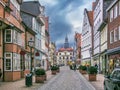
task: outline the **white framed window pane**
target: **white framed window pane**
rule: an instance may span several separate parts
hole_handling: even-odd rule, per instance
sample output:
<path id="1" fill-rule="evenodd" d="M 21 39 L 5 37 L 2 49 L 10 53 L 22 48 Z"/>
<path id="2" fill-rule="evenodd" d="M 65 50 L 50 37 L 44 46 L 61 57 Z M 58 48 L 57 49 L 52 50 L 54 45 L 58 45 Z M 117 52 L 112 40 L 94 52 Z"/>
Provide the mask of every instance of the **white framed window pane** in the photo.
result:
<path id="1" fill-rule="evenodd" d="M 5 31 L 5 42 L 12 42 L 12 31 L 9 29 Z"/>
<path id="2" fill-rule="evenodd" d="M 110 43 L 113 43 L 114 41 L 114 32 L 112 30 L 110 33 Z"/>
<path id="3" fill-rule="evenodd" d="M 13 68 L 16 72 L 16 70 L 20 70 L 20 55 L 16 53 L 13 53 Z"/>
<path id="4" fill-rule="evenodd" d="M 113 9 L 111 9 L 110 12 L 110 23 L 113 19 Z"/>
<path id="5" fill-rule="evenodd" d="M 119 2 L 119 16 L 120 14 L 120 0 Z"/>
<path id="6" fill-rule="evenodd" d="M 118 13 L 117 9 L 117 5 L 115 5 L 114 10 L 114 18 L 118 17 L 117 16 L 117 11 Z"/>
<path id="7" fill-rule="evenodd" d="M 11 59 L 6 59 L 6 65 L 5 63 L 6 68 L 4 69 L 8 70 L 11 70 Z"/>
<path id="8" fill-rule="evenodd" d="M 115 27 L 114 34 L 114 41 L 117 41 L 118 39 L 117 27 L 116 29 Z"/>
<path id="9" fill-rule="evenodd" d="M 4 60 L 5 67 L 6 72 L 7 71 L 11 71 L 12 69 L 12 53 L 5 53 L 5 62 Z"/>
<path id="10" fill-rule="evenodd" d="M 119 41 L 120 39 L 120 25 L 118 30 L 119 32 Z"/>

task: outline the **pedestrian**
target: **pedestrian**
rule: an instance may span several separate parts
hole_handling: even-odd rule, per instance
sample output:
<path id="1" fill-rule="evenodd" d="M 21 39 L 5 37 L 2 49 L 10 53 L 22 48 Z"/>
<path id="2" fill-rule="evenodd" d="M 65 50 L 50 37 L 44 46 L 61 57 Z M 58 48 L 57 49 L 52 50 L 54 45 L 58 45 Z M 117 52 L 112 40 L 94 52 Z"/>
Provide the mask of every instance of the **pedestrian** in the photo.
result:
<path id="1" fill-rule="evenodd" d="M 74 71 L 76 71 L 76 64 L 74 63 L 73 67 L 74 65 Z"/>

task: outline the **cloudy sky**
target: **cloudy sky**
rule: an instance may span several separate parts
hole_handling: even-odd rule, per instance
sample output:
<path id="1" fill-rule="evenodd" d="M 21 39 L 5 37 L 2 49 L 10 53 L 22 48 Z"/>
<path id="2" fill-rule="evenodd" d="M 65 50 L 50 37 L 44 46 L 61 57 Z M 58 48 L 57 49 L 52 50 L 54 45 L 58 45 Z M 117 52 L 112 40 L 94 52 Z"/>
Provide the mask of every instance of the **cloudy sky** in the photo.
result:
<path id="1" fill-rule="evenodd" d="M 63 46 L 64 40 L 67 34 L 69 41 L 69 42 L 72 48 L 74 42 L 74 38 L 75 32 L 77 32 L 81 33 L 82 26 L 83 14 L 84 8 L 88 8 L 86 9 L 91 10 L 92 6 L 92 2 L 96 0 L 39 0 L 40 4 L 43 6 L 45 6 L 45 12 L 48 17 L 49 15 L 49 24 L 50 22 L 49 27 L 50 37 L 51 41 L 55 42 L 58 48 Z M 30 0 L 23 0 L 26 1 L 32 1 Z"/>

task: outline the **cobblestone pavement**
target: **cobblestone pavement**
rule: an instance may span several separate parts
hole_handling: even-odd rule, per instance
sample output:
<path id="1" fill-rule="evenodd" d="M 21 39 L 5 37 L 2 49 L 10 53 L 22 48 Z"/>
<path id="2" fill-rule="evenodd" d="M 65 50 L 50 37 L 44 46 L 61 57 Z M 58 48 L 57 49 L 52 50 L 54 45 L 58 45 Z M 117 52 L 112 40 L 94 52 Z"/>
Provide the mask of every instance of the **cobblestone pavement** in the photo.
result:
<path id="1" fill-rule="evenodd" d="M 62 67 L 60 73 L 58 74 L 47 83 L 35 90 L 95 90 L 95 89 L 82 75 L 77 71 L 70 70 L 69 67 Z"/>
<path id="2" fill-rule="evenodd" d="M 94 86 L 96 90 L 104 90 L 104 84 L 103 86 L 104 79 L 104 75 L 102 74 L 97 74 L 97 80 L 95 81 L 91 81 L 90 83 Z M 88 78 L 88 74 L 84 74 L 86 75 L 82 75 L 89 81 Z"/>
<path id="3" fill-rule="evenodd" d="M 35 82 L 35 78 L 33 75 L 33 85 L 29 87 L 25 86 L 25 78 L 22 79 L 14 82 L 0 82 L 0 90 L 35 90 L 36 88 L 41 86 L 45 84 L 49 81 L 51 81 L 49 80 L 55 76 L 51 75 L 51 71 L 47 71 L 46 74 L 47 72 L 47 82 L 46 80 L 44 84 L 36 83 Z"/>

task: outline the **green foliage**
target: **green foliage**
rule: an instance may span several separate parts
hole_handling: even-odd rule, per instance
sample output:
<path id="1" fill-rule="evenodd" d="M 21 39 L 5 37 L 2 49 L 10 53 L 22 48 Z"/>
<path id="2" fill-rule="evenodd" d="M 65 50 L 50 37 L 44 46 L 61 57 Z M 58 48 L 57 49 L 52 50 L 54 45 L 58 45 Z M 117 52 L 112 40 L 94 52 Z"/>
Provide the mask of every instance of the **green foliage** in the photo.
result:
<path id="1" fill-rule="evenodd" d="M 81 70 L 87 70 L 87 67 L 82 65 L 80 65 L 79 68 Z"/>
<path id="2" fill-rule="evenodd" d="M 91 74 L 97 74 L 97 68 L 94 66 L 90 66 L 88 69 L 88 73 Z"/>
<path id="3" fill-rule="evenodd" d="M 54 65 L 52 67 L 51 65 L 51 70 L 57 70 L 58 68 L 58 66 Z"/>
<path id="4" fill-rule="evenodd" d="M 39 76 L 40 75 L 45 75 L 45 70 L 41 68 L 40 69 L 36 69 L 35 71 L 35 75 Z"/>

